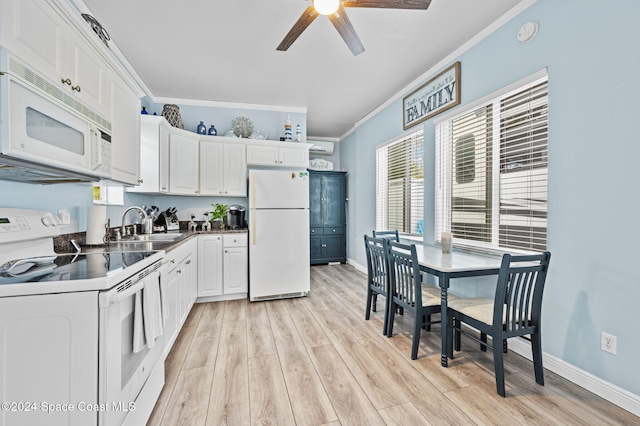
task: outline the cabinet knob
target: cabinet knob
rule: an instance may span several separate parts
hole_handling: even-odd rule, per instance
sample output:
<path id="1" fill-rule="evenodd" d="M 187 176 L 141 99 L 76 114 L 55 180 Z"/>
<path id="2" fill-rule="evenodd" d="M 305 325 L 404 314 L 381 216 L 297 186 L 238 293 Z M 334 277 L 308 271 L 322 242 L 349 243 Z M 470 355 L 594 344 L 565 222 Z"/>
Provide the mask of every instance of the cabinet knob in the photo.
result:
<path id="1" fill-rule="evenodd" d="M 322 244 L 322 247 L 327 247 L 326 244 Z"/>
<path id="2" fill-rule="evenodd" d="M 335 233 L 337 231 L 334 229 L 331 231 Z"/>
<path id="3" fill-rule="evenodd" d="M 311 233 L 315 233 L 315 230 L 311 230 Z"/>
<path id="4" fill-rule="evenodd" d="M 143 183 L 143 179 L 141 178 L 142 179 L 138 179 L 138 183 L 142 184 Z"/>
<path id="5" fill-rule="evenodd" d="M 72 83 L 70 79 L 71 78 L 65 78 L 67 79 L 62 79 L 61 81 L 63 84 L 72 85 Z"/>
<path id="6" fill-rule="evenodd" d="M 80 86 L 73 86 L 70 88 L 74 91 L 79 92 L 77 93 L 81 92 L 81 90 Z"/>
<path id="7" fill-rule="evenodd" d="M 162 190 L 166 190 L 166 186 L 164 186 L 163 185 Z"/>
<path id="8" fill-rule="evenodd" d="M 181 270 L 177 270 L 177 273 L 180 274 L 183 272 Z"/>

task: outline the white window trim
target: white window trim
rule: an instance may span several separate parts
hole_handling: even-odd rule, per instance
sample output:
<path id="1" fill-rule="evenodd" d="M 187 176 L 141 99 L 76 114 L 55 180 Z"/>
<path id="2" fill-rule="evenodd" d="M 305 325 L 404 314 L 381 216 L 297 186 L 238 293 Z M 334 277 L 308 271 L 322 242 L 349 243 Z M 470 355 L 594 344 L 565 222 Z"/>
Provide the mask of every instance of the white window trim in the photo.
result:
<path id="1" fill-rule="evenodd" d="M 393 137 L 388 139 L 384 142 L 375 146 L 376 158 L 376 173 L 375 177 L 376 181 L 375 206 L 375 225 L 378 226 L 378 198 L 381 193 L 381 189 L 379 188 L 378 167 L 378 152 L 382 149 L 409 137 L 414 134 L 422 132 L 423 156 L 424 154 L 425 132 L 424 125 L 413 127 Z M 422 242 L 424 237 L 424 235 L 406 233 L 399 231 L 400 238 L 402 238 L 414 240 Z M 384 206 L 388 205 L 388 192 L 381 194 L 384 198 Z M 382 223 L 387 223 L 388 221 L 387 212 L 383 211 Z M 425 183 L 423 177 L 423 199 L 424 197 L 424 187 Z M 423 213 L 423 222 L 424 220 L 424 211 Z"/>
<path id="2" fill-rule="evenodd" d="M 471 111 L 502 97 L 506 97 L 513 92 L 521 91 L 523 87 L 545 78 L 548 80 L 548 70 L 546 67 L 538 71 L 489 94 L 477 100 L 464 105 L 464 111 L 456 110 L 440 115 L 433 123 L 436 130 L 435 156 L 436 162 L 441 161 L 439 172 L 435 175 L 435 201 L 436 209 L 434 217 L 435 245 L 441 245 L 441 232 L 451 232 L 451 185 L 444 185 L 445 178 L 450 177 L 452 164 L 451 159 L 451 145 L 443 146 L 439 141 L 438 128 L 441 123 L 450 121 Z M 498 247 L 492 243 L 484 243 L 476 241 L 471 244 L 468 240 L 453 238 L 453 246 L 463 251 L 484 253 L 494 255 L 508 253 L 518 253 L 527 254 L 531 251 Z M 494 183 L 499 180 L 500 149 L 494 149 L 492 165 L 494 185 L 492 185 L 492 211 L 499 211 L 499 184 Z M 492 241 L 497 241 L 499 237 L 499 227 L 492 227 Z M 499 128 L 499 117 L 496 113 L 493 117 L 495 128 Z M 499 137 L 499 132 L 493 132 L 493 138 Z M 441 153 L 442 147 L 448 152 Z M 450 216 L 443 219 L 443 214 Z M 495 146 L 495 139 L 491 144 Z M 442 208 L 437 208 L 439 204 Z"/>

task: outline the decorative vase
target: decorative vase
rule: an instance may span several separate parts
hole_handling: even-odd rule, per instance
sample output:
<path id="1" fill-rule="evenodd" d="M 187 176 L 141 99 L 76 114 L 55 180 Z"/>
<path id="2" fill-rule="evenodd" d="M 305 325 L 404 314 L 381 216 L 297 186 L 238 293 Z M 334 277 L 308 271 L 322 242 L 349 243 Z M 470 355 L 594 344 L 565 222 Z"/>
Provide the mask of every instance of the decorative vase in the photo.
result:
<path id="1" fill-rule="evenodd" d="M 296 127 L 296 142 L 301 142 L 301 138 L 302 134 L 301 130 L 301 126 L 299 123 Z"/>
<path id="2" fill-rule="evenodd" d="M 172 104 L 165 104 L 163 108 L 162 115 L 168 121 L 170 125 L 177 128 L 184 129 L 184 125 L 183 122 L 178 105 Z"/>
<path id="3" fill-rule="evenodd" d="M 197 133 L 199 134 L 206 135 L 207 133 L 206 126 L 203 121 L 200 121 L 200 123 L 197 127 Z"/>
<path id="4" fill-rule="evenodd" d="M 217 134 L 217 130 L 216 130 L 214 125 L 212 124 L 208 131 L 208 135 L 216 136 Z"/>
<path id="5" fill-rule="evenodd" d="M 142 109 L 141 114 L 146 115 L 149 113 L 146 111 L 146 107 L 143 106 Z"/>

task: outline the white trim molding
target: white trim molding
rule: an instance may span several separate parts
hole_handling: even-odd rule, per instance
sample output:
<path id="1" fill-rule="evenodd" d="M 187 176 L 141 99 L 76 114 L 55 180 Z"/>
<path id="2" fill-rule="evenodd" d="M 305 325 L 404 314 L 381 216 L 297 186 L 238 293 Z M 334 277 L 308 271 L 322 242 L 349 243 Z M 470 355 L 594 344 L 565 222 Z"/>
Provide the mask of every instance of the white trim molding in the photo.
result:
<path id="1" fill-rule="evenodd" d="M 580 386 L 622 408 L 640 417 L 640 396 L 634 394 L 589 373 L 554 356 L 547 353 L 543 352 L 543 362 L 544 368 L 557 374 L 569 381 Z M 532 361 L 531 345 L 528 341 L 521 339 L 509 339 L 509 350 Z"/>

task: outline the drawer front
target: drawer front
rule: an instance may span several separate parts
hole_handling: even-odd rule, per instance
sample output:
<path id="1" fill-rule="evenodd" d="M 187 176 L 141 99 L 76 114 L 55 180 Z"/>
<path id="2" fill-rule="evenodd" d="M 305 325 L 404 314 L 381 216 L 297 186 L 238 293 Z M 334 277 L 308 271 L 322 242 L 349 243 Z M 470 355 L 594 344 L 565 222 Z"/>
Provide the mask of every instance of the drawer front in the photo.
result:
<path id="1" fill-rule="evenodd" d="M 345 231 L 344 227 L 326 227 L 328 228 L 324 228 L 324 235 L 344 235 Z"/>
<path id="2" fill-rule="evenodd" d="M 323 228 L 319 227 L 313 227 L 311 228 L 310 229 L 310 235 L 313 236 L 317 235 L 319 236 L 323 235 Z"/>
<path id="3" fill-rule="evenodd" d="M 223 234 L 223 247 L 246 247 L 247 245 L 248 237 L 246 233 L 235 233 L 231 234 Z"/>

